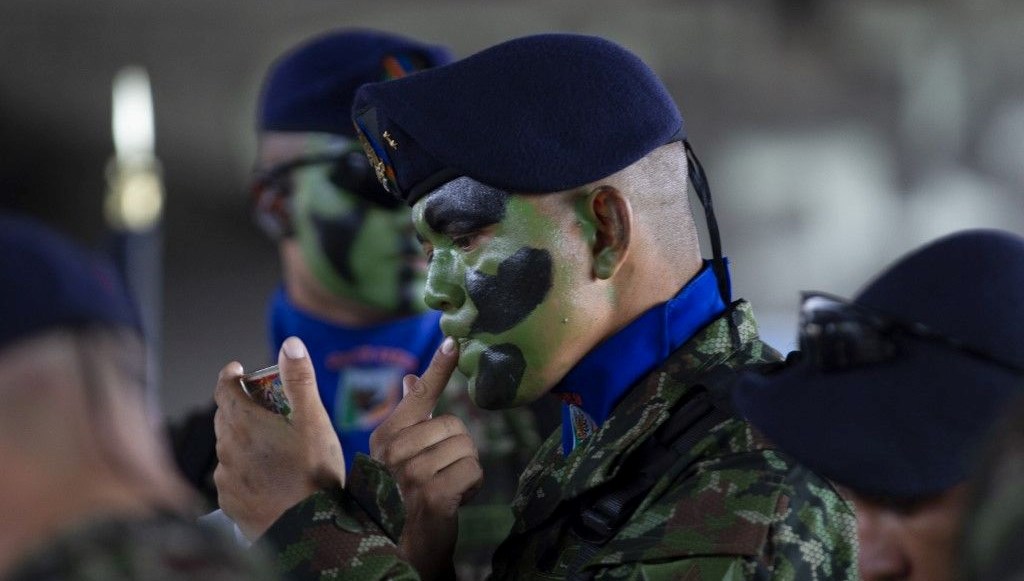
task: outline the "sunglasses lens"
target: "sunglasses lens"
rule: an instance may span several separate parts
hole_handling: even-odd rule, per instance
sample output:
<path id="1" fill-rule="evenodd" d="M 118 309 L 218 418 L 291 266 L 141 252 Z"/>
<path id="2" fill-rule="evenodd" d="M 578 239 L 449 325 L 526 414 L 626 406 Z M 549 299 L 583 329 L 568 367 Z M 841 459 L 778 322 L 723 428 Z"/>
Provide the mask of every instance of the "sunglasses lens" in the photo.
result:
<path id="1" fill-rule="evenodd" d="M 376 205 L 389 209 L 395 209 L 401 206 L 402 202 L 396 197 L 386 191 L 377 180 L 376 175 L 367 158 L 361 150 L 355 150 L 347 153 L 340 158 L 331 179 L 337 187 L 360 197 Z"/>
<path id="2" fill-rule="evenodd" d="M 884 320 L 874 316 L 851 304 L 829 297 L 818 295 L 806 295 L 801 310 L 800 333 L 800 347 L 808 360 L 824 371 L 836 371 L 880 363 L 892 359 L 898 351 Z"/>
<path id="3" fill-rule="evenodd" d="M 250 193 L 254 217 L 256 222 L 263 231 L 274 240 L 292 235 L 290 215 L 290 199 L 291 187 L 289 177 L 285 174 L 269 172 L 255 177 L 250 186 Z"/>

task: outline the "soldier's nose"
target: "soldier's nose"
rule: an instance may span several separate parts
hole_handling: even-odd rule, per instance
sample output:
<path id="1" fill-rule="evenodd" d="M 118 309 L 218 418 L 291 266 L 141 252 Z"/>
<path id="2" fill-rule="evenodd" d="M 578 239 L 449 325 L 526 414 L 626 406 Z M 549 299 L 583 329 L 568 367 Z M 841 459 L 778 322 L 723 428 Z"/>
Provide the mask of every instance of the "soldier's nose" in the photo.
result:
<path id="1" fill-rule="evenodd" d="M 465 293 L 458 280 L 462 272 L 447 253 L 435 251 L 434 257 L 428 269 L 424 291 L 424 301 L 429 308 L 444 312 L 460 308 L 465 301 Z"/>

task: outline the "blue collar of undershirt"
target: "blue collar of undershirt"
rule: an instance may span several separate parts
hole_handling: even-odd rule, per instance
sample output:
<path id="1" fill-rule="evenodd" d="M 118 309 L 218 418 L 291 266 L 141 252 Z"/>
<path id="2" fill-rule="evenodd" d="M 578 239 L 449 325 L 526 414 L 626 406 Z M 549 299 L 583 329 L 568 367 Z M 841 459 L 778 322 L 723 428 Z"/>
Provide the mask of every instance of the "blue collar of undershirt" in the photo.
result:
<path id="1" fill-rule="evenodd" d="M 565 401 L 563 408 L 563 452 L 566 457 L 582 441 L 606 421 L 613 409 L 629 389 L 693 336 L 698 331 L 725 311 L 726 305 L 720 295 L 716 278 L 708 260 L 702 270 L 670 300 L 649 310 L 588 353 L 562 380 L 552 391 Z"/>

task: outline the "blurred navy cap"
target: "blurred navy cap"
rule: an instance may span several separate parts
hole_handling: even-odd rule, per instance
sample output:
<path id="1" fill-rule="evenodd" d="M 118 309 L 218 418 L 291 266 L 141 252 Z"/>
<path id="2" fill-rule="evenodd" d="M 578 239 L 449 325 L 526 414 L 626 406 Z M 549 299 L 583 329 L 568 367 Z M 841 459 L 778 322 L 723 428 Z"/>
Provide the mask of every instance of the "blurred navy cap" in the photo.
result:
<path id="1" fill-rule="evenodd" d="M 447 48 L 422 43 L 396 35 L 370 30 L 343 30 L 330 32 L 307 41 L 280 57 L 272 66 L 264 82 L 258 110 L 258 129 L 270 131 L 322 132 L 355 137 L 350 113 L 356 89 L 363 84 L 397 78 L 416 71 L 450 62 L 451 56 Z"/>
<path id="2" fill-rule="evenodd" d="M 452 64 L 393 81 L 363 86 L 357 93 L 352 115 L 378 176 L 388 189 L 411 205 L 421 197 L 454 178 L 465 176 L 501 190 L 523 193 L 544 193 L 569 189 L 603 178 L 632 164 L 657 147 L 685 137 L 682 116 L 661 81 L 638 57 L 616 44 L 598 37 L 568 34 L 544 34 L 507 41 Z"/>
<path id="3" fill-rule="evenodd" d="M 87 253 L 68 240 L 31 219 L 0 213 L 0 347 L 38 333 L 62 327 L 78 328 L 96 325 L 140 329 L 136 311 L 118 275 L 109 263 Z"/>
<path id="4" fill-rule="evenodd" d="M 840 370 L 822 370 L 807 357 L 797 359 L 780 371 L 764 375 L 745 374 L 732 394 L 738 410 L 783 450 L 825 476 L 862 494 L 902 498 L 924 497 L 941 492 L 969 478 L 974 458 L 985 436 L 1010 401 L 1024 392 L 1024 375 L 941 342 L 905 334 L 895 336 L 898 354 L 889 361 Z M 900 259 L 873 281 L 851 302 L 904 323 L 917 323 L 999 360 L 1024 369 L 1024 238 L 996 230 L 973 230 L 946 236 Z"/>

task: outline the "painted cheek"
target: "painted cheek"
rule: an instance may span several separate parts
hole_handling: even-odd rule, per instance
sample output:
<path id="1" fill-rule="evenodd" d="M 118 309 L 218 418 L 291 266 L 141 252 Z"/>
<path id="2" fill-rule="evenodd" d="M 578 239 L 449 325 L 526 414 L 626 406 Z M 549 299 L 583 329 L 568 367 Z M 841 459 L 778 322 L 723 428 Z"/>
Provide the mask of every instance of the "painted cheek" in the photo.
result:
<path id="1" fill-rule="evenodd" d="M 338 196 L 336 189 L 327 186 L 326 182 L 315 170 L 295 171 L 295 212 L 293 219 L 297 238 L 302 248 L 304 258 L 313 273 L 322 285 L 332 292 L 347 296 L 354 277 L 350 264 L 350 252 L 363 217 L 357 213 L 348 200 Z"/>
<path id="2" fill-rule="evenodd" d="M 367 209 L 367 218 L 359 233 L 351 255 L 357 286 L 355 290 L 367 303 L 396 312 L 409 312 L 422 309 L 421 288 L 424 273 L 416 267 L 417 249 L 412 247 L 406 232 L 399 228 L 392 213 L 378 208 Z"/>
<path id="3" fill-rule="evenodd" d="M 466 287 L 469 297 L 480 312 L 472 324 L 471 333 L 501 333 L 510 329 L 526 319 L 543 301 L 551 289 L 553 272 L 551 254 L 546 250 L 525 247 L 520 249 L 499 264 L 495 276 L 473 269 L 466 271 Z"/>
<path id="4" fill-rule="evenodd" d="M 326 259 L 337 274 L 350 285 L 358 284 L 353 266 L 353 248 L 365 222 L 365 209 L 358 207 L 343 216 L 336 218 L 325 218 L 315 214 L 309 217 L 315 231 L 317 243 L 322 250 Z"/>

